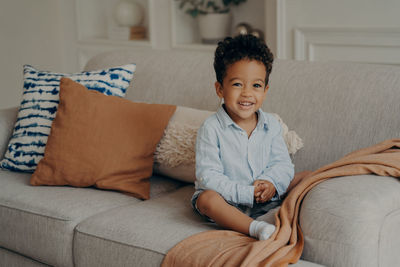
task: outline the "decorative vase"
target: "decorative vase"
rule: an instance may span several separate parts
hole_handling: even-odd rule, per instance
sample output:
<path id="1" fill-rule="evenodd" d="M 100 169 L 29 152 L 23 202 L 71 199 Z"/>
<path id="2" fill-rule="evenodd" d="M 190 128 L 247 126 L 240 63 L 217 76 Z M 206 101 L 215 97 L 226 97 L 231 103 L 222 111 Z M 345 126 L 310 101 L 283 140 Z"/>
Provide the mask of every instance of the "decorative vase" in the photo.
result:
<path id="1" fill-rule="evenodd" d="M 207 43 L 214 44 L 226 37 L 230 35 L 231 21 L 232 16 L 230 12 L 228 13 L 211 13 L 197 16 L 198 23 L 200 35 L 202 39 L 203 43 Z"/>

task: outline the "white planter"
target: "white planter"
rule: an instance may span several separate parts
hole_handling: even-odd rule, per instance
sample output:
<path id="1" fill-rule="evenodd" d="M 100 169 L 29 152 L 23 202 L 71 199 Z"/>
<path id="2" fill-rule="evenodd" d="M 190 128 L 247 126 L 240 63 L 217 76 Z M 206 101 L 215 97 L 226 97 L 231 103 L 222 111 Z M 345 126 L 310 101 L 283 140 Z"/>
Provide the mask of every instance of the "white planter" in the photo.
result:
<path id="1" fill-rule="evenodd" d="M 231 22 L 231 12 L 227 13 L 221 13 L 223 14 L 214 13 L 202 15 L 198 15 L 197 17 L 200 35 L 204 43 L 216 43 L 226 37 L 230 36 Z"/>

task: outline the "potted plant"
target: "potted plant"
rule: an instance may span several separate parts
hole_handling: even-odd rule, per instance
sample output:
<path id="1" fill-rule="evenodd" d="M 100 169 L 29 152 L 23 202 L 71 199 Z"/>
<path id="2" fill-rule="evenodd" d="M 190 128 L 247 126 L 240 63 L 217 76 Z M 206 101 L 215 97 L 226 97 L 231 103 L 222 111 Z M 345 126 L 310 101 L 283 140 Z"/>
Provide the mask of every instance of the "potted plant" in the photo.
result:
<path id="1" fill-rule="evenodd" d="M 204 43 L 215 43 L 227 36 L 230 35 L 231 21 L 231 14 L 230 10 L 231 6 L 240 4 L 247 1 L 245 0 L 175 0 L 180 2 L 179 8 L 185 10 L 186 13 L 197 19 L 199 27 L 200 35 Z"/>

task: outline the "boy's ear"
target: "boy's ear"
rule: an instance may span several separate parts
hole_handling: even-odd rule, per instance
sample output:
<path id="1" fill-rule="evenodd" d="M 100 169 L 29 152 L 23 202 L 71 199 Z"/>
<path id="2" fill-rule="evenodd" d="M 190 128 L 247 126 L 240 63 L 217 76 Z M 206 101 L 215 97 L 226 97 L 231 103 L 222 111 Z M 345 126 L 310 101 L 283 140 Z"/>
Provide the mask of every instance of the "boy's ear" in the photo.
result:
<path id="1" fill-rule="evenodd" d="M 217 94 L 219 98 L 223 98 L 223 89 L 221 84 L 217 81 L 216 81 L 214 85 L 215 85 L 216 93 Z"/>
<path id="2" fill-rule="evenodd" d="M 265 91 L 265 94 L 267 92 L 269 88 L 269 84 L 267 84 L 264 91 Z"/>

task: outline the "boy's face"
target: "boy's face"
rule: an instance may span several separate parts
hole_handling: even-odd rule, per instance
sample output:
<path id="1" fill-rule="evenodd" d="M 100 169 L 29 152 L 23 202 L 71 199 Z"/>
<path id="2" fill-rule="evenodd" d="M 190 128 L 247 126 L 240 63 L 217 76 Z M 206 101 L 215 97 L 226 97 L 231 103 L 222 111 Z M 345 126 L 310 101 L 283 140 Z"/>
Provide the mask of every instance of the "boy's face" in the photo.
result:
<path id="1" fill-rule="evenodd" d="M 225 107 L 226 111 L 233 121 L 239 125 L 254 120 L 256 111 L 260 108 L 265 98 L 268 88 L 269 87 L 265 85 L 266 71 L 264 64 L 255 60 L 243 59 L 234 63 L 227 68 L 226 75 L 221 86 L 219 82 L 215 82 L 216 92 L 219 97 L 224 99 Z"/>

